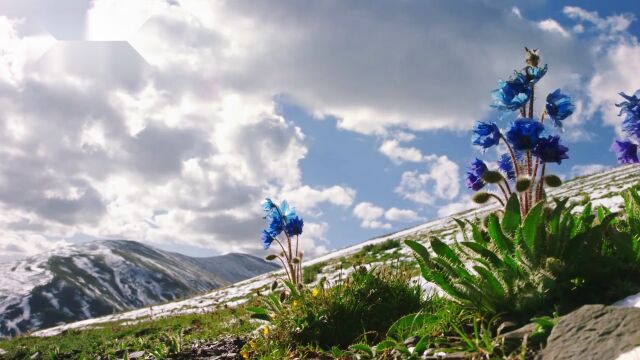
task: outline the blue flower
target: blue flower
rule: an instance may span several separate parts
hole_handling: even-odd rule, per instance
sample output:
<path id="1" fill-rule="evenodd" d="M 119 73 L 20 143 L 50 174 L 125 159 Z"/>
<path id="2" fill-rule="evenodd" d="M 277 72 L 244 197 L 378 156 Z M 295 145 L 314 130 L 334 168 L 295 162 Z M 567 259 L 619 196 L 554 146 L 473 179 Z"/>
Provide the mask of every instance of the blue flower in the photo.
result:
<path id="1" fill-rule="evenodd" d="M 534 155 L 539 158 L 542 162 L 546 163 L 550 163 L 554 162 L 560 164 L 562 160 L 570 158 L 567 156 L 568 148 L 560 144 L 560 136 L 550 136 L 546 138 L 541 138 L 538 143 L 533 152 Z"/>
<path id="2" fill-rule="evenodd" d="M 472 143 L 485 149 L 489 148 L 498 144 L 500 140 L 501 135 L 500 131 L 498 127 L 495 123 L 491 122 L 477 122 L 473 128 Z"/>
<path id="3" fill-rule="evenodd" d="M 280 209 L 280 213 L 281 215 L 285 220 L 286 221 L 293 218 L 297 217 L 296 213 L 295 208 L 289 206 L 288 202 L 285 200 L 281 202 Z"/>
<path id="4" fill-rule="evenodd" d="M 274 238 L 267 230 L 263 230 L 261 234 L 261 240 L 263 244 L 263 248 L 266 250 L 269 248 L 274 239 Z"/>
<path id="5" fill-rule="evenodd" d="M 513 162 L 510 155 L 505 153 L 506 154 L 502 154 L 498 161 L 498 166 L 499 170 L 503 172 L 509 180 L 513 180 L 516 178 L 516 174 Z"/>
<path id="6" fill-rule="evenodd" d="M 491 106 L 501 111 L 514 111 L 524 106 L 531 96 L 531 88 L 528 83 L 526 76 L 520 73 L 516 73 L 512 78 L 507 81 L 498 81 L 499 88 L 492 91 L 492 97 L 494 102 Z"/>
<path id="7" fill-rule="evenodd" d="M 554 120 L 556 127 L 562 128 L 562 124 L 561 121 L 565 119 L 572 114 L 575 110 L 575 106 L 572 102 L 572 98 L 567 95 L 562 93 L 560 89 L 556 89 L 556 90 L 548 95 L 546 101 L 546 109 L 547 113 L 552 120 Z"/>
<path id="8" fill-rule="evenodd" d="M 487 165 L 481 160 L 476 158 L 470 165 L 467 173 L 466 174 L 466 184 L 468 188 L 477 191 L 481 189 L 485 186 L 485 182 L 481 178 L 484 173 L 488 170 Z"/>
<path id="9" fill-rule="evenodd" d="M 302 219 L 301 219 L 297 216 L 287 220 L 286 226 L 286 230 L 289 236 L 294 236 L 302 234 L 303 227 L 304 223 Z"/>
<path id="10" fill-rule="evenodd" d="M 535 84 L 547 73 L 548 67 L 547 63 L 542 67 L 533 66 L 529 66 L 526 68 L 526 72 L 530 83 Z"/>
<path id="11" fill-rule="evenodd" d="M 640 139 L 640 116 L 636 118 L 630 116 L 626 116 L 628 117 L 622 122 L 622 130 L 630 137 L 635 137 L 636 139 Z"/>
<path id="12" fill-rule="evenodd" d="M 633 137 L 640 139 L 640 89 L 632 96 L 626 95 L 624 92 L 619 94 L 627 100 L 615 105 L 621 108 L 619 115 L 626 114 L 625 119 L 622 124 L 622 129 L 628 136 Z"/>
<path id="13" fill-rule="evenodd" d="M 638 146 L 632 142 L 628 140 L 615 140 L 611 147 L 611 151 L 615 152 L 619 163 L 624 164 L 638 163 L 639 162 L 637 154 Z"/>
<path id="14" fill-rule="evenodd" d="M 619 111 L 619 116 L 625 113 L 634 117 L 640 117 L 640 90 L 637 90 L 633 96 L 626 95 L 624 92 L 618 94 L 628 101 L 624 101 L 615 105 L 621 108 L 620 113 Z"/>
<path id="15" fill-rule="evenodd" d="M 282 220 L 283 219 L 278 216 L 274 216 L 270 218 L 270 221 L 268 225 L 267 230 L 273 237 L 275 237 L 282 233 L 284 229 L 284 225 Z"/>
<path id="16" fill-rule="evenodd" d="M 519 151 L 532 150 L 537 144 L 541 134 L 544 130 L 544 125 L 540 122 L 529 119 L 519 119 L 512 123 L 510 128 L 505 135 L 507 139 L 512 146 L 514 150 Z"/>

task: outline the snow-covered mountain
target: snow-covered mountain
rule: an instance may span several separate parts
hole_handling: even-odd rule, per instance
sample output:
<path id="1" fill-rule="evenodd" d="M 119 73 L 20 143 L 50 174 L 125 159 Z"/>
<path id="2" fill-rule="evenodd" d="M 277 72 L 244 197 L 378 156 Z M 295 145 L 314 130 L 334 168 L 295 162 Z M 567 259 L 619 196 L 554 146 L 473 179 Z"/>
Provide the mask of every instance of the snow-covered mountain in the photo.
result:
<path id="1" fill-rule="evenodd" d="M 0 263 L 0 336 L 8 336 L 57 325 L 175 300 L 207 291 L 274 270 L 276 266 L 253 256 L 242 254 L 234 254 L 205 258 L 194 258 L 153 248 L 134 241 L 111 240 L 98 241 L 65 247 L 10 263 Z"/>

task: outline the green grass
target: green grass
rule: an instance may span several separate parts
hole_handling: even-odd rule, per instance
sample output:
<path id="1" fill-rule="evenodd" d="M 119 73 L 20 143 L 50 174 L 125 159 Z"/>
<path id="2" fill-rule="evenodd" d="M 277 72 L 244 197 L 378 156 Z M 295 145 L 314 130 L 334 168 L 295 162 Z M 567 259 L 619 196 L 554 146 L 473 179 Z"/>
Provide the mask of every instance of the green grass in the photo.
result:
<path id="1" fill-rule="evenodd" d="M 194 340 L 214 340 L 221 335 L 246 334 L 257 327 L 255 323 L 247 321 L 247 316 L 242 308 L 221 310 L 204 314 L 194 314 L 169 317 L 151 321 L 147 320 L 133 325 L 124 325 L 120 323 L 101 324 L 100 328 L 85 330 L 71 330 L 56 336 L 48 337 L 40 337 L 22 336 L 0 342 L 0 348 L 7 351 L 6 358 L 11 359 L 28 359 L 37 352 L 41 356 L 37 358 L 54 359 L 97 359 L 123 359 L 126 354 L 145 349 L 149 353 L 157 353 L 159 358 L 179 352 L 181 348 Z"/>
<path id="2" fill-rule="evenodd" d="M 308 266 L 304 267 L 303 272 L 303 280 L 304 284 L 309 284 L 313 282 L 317 279 L 318 274 L 320 274 L 325 266 L 326 266 L 326 263 L 320 262 L 322 263 L 318 263 Z"/>

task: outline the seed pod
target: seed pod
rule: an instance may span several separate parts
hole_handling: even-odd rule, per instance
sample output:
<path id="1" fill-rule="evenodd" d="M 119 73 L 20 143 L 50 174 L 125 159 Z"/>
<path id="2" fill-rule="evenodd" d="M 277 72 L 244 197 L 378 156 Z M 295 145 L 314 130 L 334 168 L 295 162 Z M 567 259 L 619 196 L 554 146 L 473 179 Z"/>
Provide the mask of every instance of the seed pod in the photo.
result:
<path id="1" fill-rule="evenodd" d="M 526 176 L 521 176 L 516 179 L 516 190 L 519 192 L 523 192 L 529 190 L 532 184 L 531 178 L 530 178 Z"/>
<path id="2" fill-rule="evenodd" d="M 298 264 L 300 263 L 300 259 L 298 258 L 293 258 L 292 261 L 293 264 Z"/>
<path id="3" fill-rule="evenodd" d="M 277 280 L 273 282 L 271 286 L 271 291 L 275 291 L 277 289 L 278 285 L 278 281 Z"/>
<path id="4" fill-rule="evenodd" d="M 488 170 L 483 173 L 481 177 L 483 181 L 490 184 L 494 184 L 498 183 L 504 179 L 504 178 L 501 173 L 497 171 Z"/>
<path id="5" fill-rule="evenodd" d="M 487 202 L 490 198 L 490 194 L 486 192 L 476 192 L 472 197 L 472 201 L 473 201 L 478 204 L 483 204 Z"/>
<path id="6" fill-rule="evenodd" d="M 562 180 L 556 175 L 548 175 L 544 177 L 544 182 L 546 186 L 551 187 L 560 187 L 558 186 L 562 185 Z"/>
<path id="7" fill-rule="evenodd" d="M 282 302 L 286 301 L 286 300 L 288 297 L 288 293 L 286 291 L 282 291 L 280 294 L 280 301 Z"/>
<path id="8" fill-rule="evenodd" d="M 272 254 L 268 255 L 264 258 L 268 261 L 272 261 L 276 259 L 277 257 L 276 255 Z"/>

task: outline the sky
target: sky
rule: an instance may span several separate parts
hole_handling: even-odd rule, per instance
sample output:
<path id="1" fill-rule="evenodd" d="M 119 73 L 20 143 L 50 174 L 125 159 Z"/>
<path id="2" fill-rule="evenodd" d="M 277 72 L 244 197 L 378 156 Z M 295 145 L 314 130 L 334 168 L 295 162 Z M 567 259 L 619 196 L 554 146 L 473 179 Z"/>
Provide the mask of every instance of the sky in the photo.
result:
<path id="1" fill-rule="evenodd" d="M 233 251 L 265 255 L 258 236 L 264 225 L 260 204 L 265 197 L 289 201 L 304 220 L 303 250 L 311 257 L 472 207 L 464 181 L 465 168 L 476 157 L 494 162 L 497 152 L 483 153 L 470 144 L 470 130 L 475 121 L 495 121 L 504 129 L 512 119 L 491 109 L 490 91 L 524 64 L 524 46 L 539 49 L 550 70 L 536 89 L 541 98 L 558 87 L 572 97 L 578 109 L 565 123 L 562 141 L 570 148 L 569 159 L 550 170 L 566 179 L 615 167 L 615 157 L 608 150 L 622 123 L 614 105 L 620 91 L 631 93 L 640 88 L 639 3 L 628 1 L 439 1 L 325 0 L 321 1 L 175 0 L 0 0 L 0 261 L 15 260 L 64 245 L 99 239 L 129 239 L 194 256 L 211 256 Z M 538 100 L 538 115 L 545 104 Z"/>

